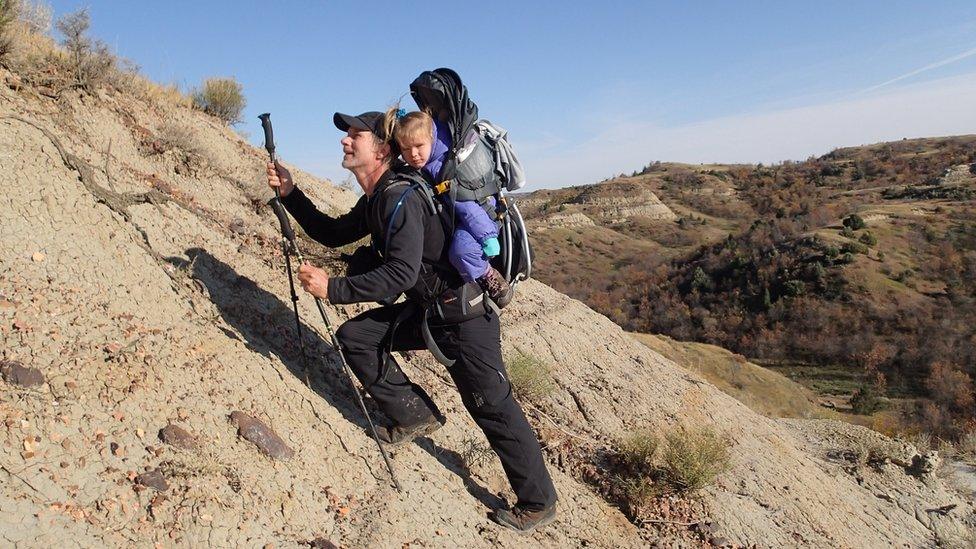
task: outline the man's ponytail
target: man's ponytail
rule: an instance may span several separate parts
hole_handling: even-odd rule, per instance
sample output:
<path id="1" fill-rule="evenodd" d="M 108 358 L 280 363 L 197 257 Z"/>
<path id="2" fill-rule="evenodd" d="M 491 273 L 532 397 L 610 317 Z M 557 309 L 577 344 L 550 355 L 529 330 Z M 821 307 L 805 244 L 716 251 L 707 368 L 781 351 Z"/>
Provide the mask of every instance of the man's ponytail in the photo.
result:
<path id="1" fill-rule="evenodd" d="M 384 116 L 384 131 L 391 146 L 396 146 L 395 133 L 398 118 L 399 106 L 398 104 L 387 109 Z"/>

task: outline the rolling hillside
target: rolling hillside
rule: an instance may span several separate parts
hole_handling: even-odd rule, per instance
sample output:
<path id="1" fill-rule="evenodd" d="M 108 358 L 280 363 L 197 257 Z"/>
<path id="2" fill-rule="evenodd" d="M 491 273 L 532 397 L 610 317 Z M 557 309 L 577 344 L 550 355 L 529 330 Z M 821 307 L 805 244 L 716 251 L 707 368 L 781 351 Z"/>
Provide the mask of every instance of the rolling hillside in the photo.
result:
<path id="1" fill-rule="evenodd" d="M 825 367 L 851 371 L 863 381 L 837 390 L 922 399 L 916 421 L 942 435 L 955 436 L 966 431 L 974 400 L 976 293 L 976 136 L 908 140 L 836 150 L 819 158 L 770 166 L 731 166 L 652 163 L 639 173 L 588 186 L 532 193 L 523 198 L 533 231 L 538 278 L 585 302 L 627 329 L 719 345 L 771 365 Z"/>

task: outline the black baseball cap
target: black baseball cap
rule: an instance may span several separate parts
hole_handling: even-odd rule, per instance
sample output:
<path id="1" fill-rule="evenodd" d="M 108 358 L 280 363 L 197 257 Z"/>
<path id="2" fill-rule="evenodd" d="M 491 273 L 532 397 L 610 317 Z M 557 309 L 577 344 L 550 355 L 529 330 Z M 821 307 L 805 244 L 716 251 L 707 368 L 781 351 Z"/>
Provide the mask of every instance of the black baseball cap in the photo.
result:
<path id="1" fill-rule="evenodd" d="M 356 116 L 336 112 L 333 119 L 335 126 L 342 131 L 348 131 L 349 127 L 371 132 L 382 140 L 387 141 L 388 137 L 386 133 L 385 122 L 385 114 L 375 111 L 369 111 Z"/>

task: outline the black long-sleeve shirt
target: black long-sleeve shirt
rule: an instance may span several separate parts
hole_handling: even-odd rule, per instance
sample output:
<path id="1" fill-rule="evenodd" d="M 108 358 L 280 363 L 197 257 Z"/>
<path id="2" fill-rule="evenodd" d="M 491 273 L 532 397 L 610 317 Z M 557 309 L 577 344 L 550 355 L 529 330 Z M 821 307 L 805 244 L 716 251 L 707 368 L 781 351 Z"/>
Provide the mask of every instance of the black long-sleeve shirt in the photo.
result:
<path id="1" fill-rule="evenodd" d="M 377 268 L 359 275 L 329 278 L 328 301 L 339 304 L 359 302 L 378 301 L 407 291 L 408 297 L 419 298 L 425 281 L 421 278 L 422 264 L 443 261 L 446 256 L 445 243 L 445 229 L 424 203 L 422 193 L 415 190 L 408 191 L 411 182 L 390 169 L 380 178 L 371 197 L 363 196 L 348 213 L 335 217 L 321 213 L 302 191 L 296 188 L 281 202 L 311 238 L 329 247 L 336 247 L 351 243 L 369 234 L 384 260 Z M 392 224 L 390 218 L 395 214 Z"/>

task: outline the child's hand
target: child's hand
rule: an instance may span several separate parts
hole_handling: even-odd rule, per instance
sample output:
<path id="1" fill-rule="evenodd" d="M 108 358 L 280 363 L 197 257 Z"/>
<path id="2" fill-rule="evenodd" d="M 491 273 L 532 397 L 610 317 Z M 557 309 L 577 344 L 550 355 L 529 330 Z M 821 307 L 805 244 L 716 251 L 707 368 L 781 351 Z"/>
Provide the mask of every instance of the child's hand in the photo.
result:
<path id="1" fill-rule="evenodd" d="M 500 245 L 497 237 L 493 237 L 486 239 L 482 247 L 484 255 L 488 257 L 492 257 L 497 256 L 500 252 Z"/>

